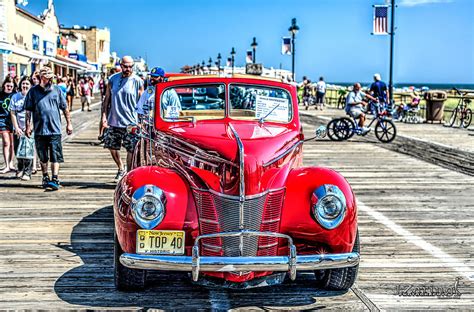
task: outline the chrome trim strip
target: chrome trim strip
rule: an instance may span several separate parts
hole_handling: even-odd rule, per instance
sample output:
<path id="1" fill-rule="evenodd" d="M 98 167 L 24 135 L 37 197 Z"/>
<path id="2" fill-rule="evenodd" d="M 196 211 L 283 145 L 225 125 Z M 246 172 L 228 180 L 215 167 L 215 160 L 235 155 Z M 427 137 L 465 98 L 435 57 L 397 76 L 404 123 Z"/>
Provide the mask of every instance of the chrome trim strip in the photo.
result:
<path id="1" fill-rule="evenodd" d="M 278 222 L 282 219 L 279 218 L 278 219 L 274 219 L 266 220 L 261 222 L 262 224 L 266 224 L 271 223 Z"/>
<path id="2" fill-rule="evenodd" d="M 155 136 L 158 138 L 154 141 L 159 144 L 162 148 L 167 148 L 175 142 L 167 142 L 173 140 L 192 149 L 192 151 L 187 150 L 174 146 L 175 152 L 182 154 L 185 154 L 185 156 L 192 157 L 204 158 L 208 160 L 221 162 L 232 166 L 236 166 L 234 163 L 228 160 L 221 157 L 217 152 L 213 151 L 207 151 L 182 139 L 158 130 L 155 130 Z"/>
<path id="3" fill-rule="evenodd" d="M 277 245 L 279 243 L 273 243 L 271 244 L 263 245 L 259 245 L 259 248 L 269 248 Z"/>
<path id="4" fill-rule="evenodd" d="M 230 122 L 229 126 L 234 135 L 236 139 L 239 151 L 239 171 L 240 175 L 239 196 L 240 218 L 239 224 L 240 223 L 239 227 L 242 231 L 244 228 L 244 213 L 245 191 L 245 181 L 244 174 L 245 176 L 244 165 L 244 147 L 242 142 L 237 132 Z M 243 247 L 243 241 L 241 240 L 240 248 L 240 252 L 242 253 Z"/>
<path id="5" fill-rule="evenodd" d="M 218 226 L 219 222 L 216 222 L 218 221 L 203 218 L 199 218 L 199 220 L 203 222 L 213 224 L 217 224 Z"/>
<path id="6" fill-rule="evenodd" d="M 263 167 L 266 167 L 274 163 L 287 155 L 295 149 L 304 143 L 303 141 L 298 141 L 298 142 L 294 144 L 294 145 L 284 152 L 278 156 L 267 162 L 268 163 L 263 164 Z"/>
<path id="7" fill-rule="evenodd" d="M 222 247 L 209 244 L 202 243 L 202 246 L 208 248 L 206 249 L 211 249 L 218 252 L 222 250 Z"/>

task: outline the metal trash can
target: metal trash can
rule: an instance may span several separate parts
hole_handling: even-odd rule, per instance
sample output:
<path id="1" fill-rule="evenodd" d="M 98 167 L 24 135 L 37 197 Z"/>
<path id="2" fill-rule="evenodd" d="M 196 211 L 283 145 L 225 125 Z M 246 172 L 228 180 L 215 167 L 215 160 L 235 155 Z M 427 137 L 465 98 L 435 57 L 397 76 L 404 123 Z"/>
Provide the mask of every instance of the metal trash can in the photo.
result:
<path id="1" fill-rule="evenodd" d="M 434 121 L 443 122 L 444 110 L 444 103 L 447 98 L 447 93 L 443 91 L 435 90 L 425 92 L 424 98 L 426 101 L 426 121 Z"/>

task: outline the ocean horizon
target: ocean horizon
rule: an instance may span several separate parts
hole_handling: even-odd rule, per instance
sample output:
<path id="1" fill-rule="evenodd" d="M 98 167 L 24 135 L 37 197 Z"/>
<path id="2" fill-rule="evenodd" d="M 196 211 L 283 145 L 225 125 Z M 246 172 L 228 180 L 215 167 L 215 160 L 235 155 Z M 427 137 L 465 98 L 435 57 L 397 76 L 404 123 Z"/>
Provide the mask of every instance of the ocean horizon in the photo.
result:
<path id="1" fill-rule="evenodd" d="M 427 87 L 431 90 L 436 89 L 449 90 L 455 87 L 459 89 L 463 89 L 474 90 L 474 84 L 464 83 L 413 83 L 407 82 L 409 83 L 394 83 L 394 88 L 407 88 L 412 86 L 418 89 L 425 87 Z M 327 82 L 330 84 L 344 86 L 352 86 L 355 82 Z M 370 86 L 372 82 L 361 82 L 362 87 Z"/>

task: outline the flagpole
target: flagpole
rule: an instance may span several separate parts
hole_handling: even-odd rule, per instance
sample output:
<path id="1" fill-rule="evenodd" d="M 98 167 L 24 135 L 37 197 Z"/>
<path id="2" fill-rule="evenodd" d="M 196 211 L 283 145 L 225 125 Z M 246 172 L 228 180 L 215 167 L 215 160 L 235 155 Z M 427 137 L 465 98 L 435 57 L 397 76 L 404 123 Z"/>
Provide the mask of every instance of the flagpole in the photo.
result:
<path id="1" fill-rule="evenodd" d="M 389 104 L 390 106 L 393 102 L 393 55 L 395 28 L 395 0 L 391 0 L 391 21 L 390 42 L 390 58 L 389 79 Z"/>

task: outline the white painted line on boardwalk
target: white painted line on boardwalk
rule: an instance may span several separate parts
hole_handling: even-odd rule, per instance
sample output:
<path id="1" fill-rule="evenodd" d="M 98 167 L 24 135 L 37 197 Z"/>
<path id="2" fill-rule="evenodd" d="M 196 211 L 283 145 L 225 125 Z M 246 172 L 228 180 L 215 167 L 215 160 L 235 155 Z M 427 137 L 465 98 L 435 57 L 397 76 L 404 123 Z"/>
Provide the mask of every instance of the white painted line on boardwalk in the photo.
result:
<path id="1" fill-rule="evenodd" d="M 471 268 L 457 259 L 446 253 L 439 248 L 427 242 L 420 237 L 414 234 L 397 224 L 381 213 L 371 208 L 358 200 L 358 209 L 365 212 L 378 221 L 405 239 L 409 242 L 419 247 L 428 252 L 433 256 L 439 259 L 446 264 L 446 266 L 451 268 L 460 273 L 470 281 L 474 281 L 474 273 Z"/>

